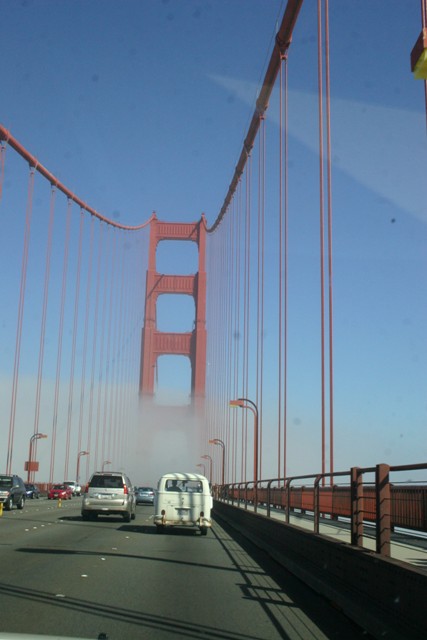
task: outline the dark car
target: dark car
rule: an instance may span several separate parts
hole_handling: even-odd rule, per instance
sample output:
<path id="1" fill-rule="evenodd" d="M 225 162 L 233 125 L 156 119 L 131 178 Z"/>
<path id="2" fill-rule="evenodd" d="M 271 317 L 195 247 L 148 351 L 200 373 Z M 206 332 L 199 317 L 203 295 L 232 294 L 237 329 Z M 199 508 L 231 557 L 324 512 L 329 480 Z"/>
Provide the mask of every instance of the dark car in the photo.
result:
<path id="1" fill-rule="evenodd" d="M 37 498 L 37 500 L 40 496 L 40 492 L 37 486 L 33 484 L 27 483 L 25 483 L 26 495 L 26 497 L 32 499 Z"/>
<path id="2" fill-rule="evenodd" d="M 138 487 L 136 491 L 136 504 L 154 504 L 154 489 L 151 487 Z"/>
<path id="3" fill-rule="evenodd" d="M 14 505 L 19 509 L 23 509 L 26 497 L 26 490 L 24 482 L 18 475 L 0 475 L 0 503 L 3 503 L 5 510 L 11 510 Z"/>

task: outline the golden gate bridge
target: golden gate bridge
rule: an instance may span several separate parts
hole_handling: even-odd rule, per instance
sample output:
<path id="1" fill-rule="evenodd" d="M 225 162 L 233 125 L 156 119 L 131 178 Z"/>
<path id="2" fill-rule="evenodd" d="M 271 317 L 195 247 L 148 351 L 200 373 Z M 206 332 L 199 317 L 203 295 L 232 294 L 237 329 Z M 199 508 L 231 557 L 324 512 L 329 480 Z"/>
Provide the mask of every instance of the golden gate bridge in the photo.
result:
<path id="1" fill-rule="evenodd" d="M 316 425 L 308 436 L 324 486 L 341 470 L 335 456 L 335 361 L 334 344 L 333 155 L 329 3 L 321 2 L 307 10 L 316 28 L 316 54 L 306 62 L 317 67 L 318 94 L 309 119 L 317 123 L 317 170 L 308 184 L 302 167 L 302 194 L 309 187 L 317 199 L 316 214 L 307 216 L 307 225 L 317 227 L 317 248 L 310 277 L 318 280 L 316 299 L 300 306 L 294 292 L 301 286 L 292 269 L 293 237 L 291 231 L 296 199 L 291 196 L 292 161 L 289 125 L 293 104 L 288 86 L 302 0 L 289 0 L 275 38 L 271 55 L 244 142 L 221 209 L 211 225 L 204 214 L 192 223 L 162 220 L 154 213 L 138 226 L 122 224 L 96 211 L 57 178 L 2 125 L 1 129 L 1 211 L 11 229 L 10 242 L 2 255 L 8 284 L 4 293 L 5 324 L 15 327 L 15 336 L 3 346 L 3 366 L 10 374 L 4 379 L 3 414 L 8 411 L 8 424 L 3 426 L 6 473 L 25 464 L 29 481 L 43 476 L 43 481 L 52 483 L 57 475 L 74 476 L 74 465 L 84 456 L 83 476 L 107 463 L 123 466 L 140 432 L 144 431 L 144 412 L 151 416 L 155 406 L 157 361 L 166 354 L 187 357 L 191 367 L 189 404 L 172 410 L 197 422 L 196 454 L 213 464 L 212 480 L 221 485 L 252 482 L 254 491 L 262 478 L 281 478 L 281 505 L 286 479 L 299 468 L 304 443 L 296 450 L 289 440 L 289 417 L 295 389 L 289 357 L 296 343 L 305 355 L 305 341 L 315 352 L 308 365 L 318 369 L 306 392 L 317 406 Z M 195 307 L 194 328 L 186 332 L 161 331 L 156 327 L 158 297 L 174 293 L 193 297 Z M 163 274 L 156 269 L 156 249 L 164 241 L 193 243 L 198 249 L 198 268 L 195 274 Z M 409 68 L 425 87 L 426 5 L 421 1 L 421 35 L 415 34 Z M 29 455 L 16 447 L 17 438 L 31 441 Z M 38 447 L 50 452 L 41 470 L 37 461 Z M 425 527 L 425 512 L 416 511 L 420 529 Z M 304 318 L 307 308 L 316 312 L 315 318 Z M 297 384 L 305 378 L 297 372 Z M 334 511 L 324 503 L 322 511 Z"/>

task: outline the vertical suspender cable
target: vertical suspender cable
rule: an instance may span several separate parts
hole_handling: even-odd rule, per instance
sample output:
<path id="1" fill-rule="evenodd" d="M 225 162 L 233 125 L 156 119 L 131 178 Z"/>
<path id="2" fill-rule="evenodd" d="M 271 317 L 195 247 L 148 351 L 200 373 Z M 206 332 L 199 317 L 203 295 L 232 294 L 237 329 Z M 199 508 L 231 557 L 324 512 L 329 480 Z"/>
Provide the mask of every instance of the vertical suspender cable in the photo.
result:
<path id="1" fill-rule="evenodd" d="M 59 393 L 62 356 L 63 332 L 66 292 L 68 265 L 69 248 L 71 224 L 72 202 L 70 198 L 67 203 L 66 226 L 64 253 L 63 262 L 61 295 L 59 319 L 57 357 L 55 383 L 52 426 L 51 453 L 49 480 L 49 484 L 53 483 L 55 463 L 56 441 L 58 418 Z"/>
<path id="2" fill-rule="evenodd" d="M 251 245 L 251 213 L 252 191 L 252 157 L 248 155 L 246 174 L 247 178 L 246 187 L 246 240 L 245 259 L 246 263 L 245 268 L 246 279 L 245 286 L 246 297 L 245 312 L 245 323 L 246 327 L 245 340 L 246 366 L 243 367 L 244 371 L 243 397 L 248 397 L 249 383 L 249 365 L 250 355 L 249 351 L 251 324 L 250 326 L 251 286 L 251 271 L 250 267 L 251 263 L 250 257 L 251 253 L 250 249 Z M 243 415 L 243 445 L 244 453 L 244 478 L 247 482 L 247 441 L 248 419 L 248 412 L 244 410 Z"/>
<path id="3" fill-rule="evenodd" d="M 120 301 L 119 306 L 120 310 L 118 332 L 119 339 L 118 352 L 117 356 L 118 360 L 117 386 L 114 428 L 114 436 L 113 449 L 118 451 L 120 460 L 124 458 L 125 451 L 122 443 L 130 437 L 129 427 L 130 421 L 124 420 L 125 408 L 124 395 L 125 397 L 125 366 L 126 342 L 130 338 L 129 331 L 129 326 L 126 325 L 125 308 L 132 323 L 136 320 L 136 314 L 130 308 L 129 282 L 131 279 L 129 269 L 129 256 L 127 252 L 123 250 L 122 273 L 120 288 Z M 120 437 L 122 433 L 125 437 Z"/>
<path id="4" fill-rule="evenodd" d="M 88 269 L 86 281 L 86 294 L 85 309 L 84 332 L 83 339 L 82 362 L 81 384 L 79 413 L 77 447 L 77 455 L 82 450 L 83 428 L 84 407 L 86 395 L 85 391 L 86 381 L 87 351 L 89 328 L 89 319 L 91 295 L 93 256 L 94 232 L 94 226 L 95 222 L 93 216 L 90 225 L 89 253 L 88 262 Z"/>
<path id="5" fill-rule="evenodd" d="M 330 461 L 330 473 L 332 474 L 334 470 L 334 389 L 333 366 L 333 263 L 332 258 L 333 254 L 332 237 L 332 184 L 331 117 L 330 82 L 329 14 L 329 0 L 325 0 L 325 78 L 326 100 L 326 125 L 327 147 L 327 175 L 328 219 L 328 274 L 329 294 L 328 298 L 329 306 L 328 310 L 329 318 L 329 410 L 330 414 L 329 437 Z M 334 481 L 331 476 L 331 483 Z"/>
<path id="6" fill-rule="evenodd" d="M 118 284 L 119 271 L 117 267 L 118 258 L 117 253 L 118 238 L 116 230 L 114 236 L 114 262 L 113 275 L 110 281 L 110 307 L 108 317 L 108 346 L 107 353 L 108 401 L 105 402 L 105 408 L 106 408 L 104 421 L 107 441 L 106 456 L 110 460 L 113 455 L 113 450 L 111 445 L 112 439 L 112 422 L 114 387 L 114 360 L 115 321 L 117 310 L 117 304 L 115 304 L 115 298 Z M 118 459 L 115 463 L 118 464 Z"/>
<path id="7" fill-rule="evenodd" d="M 232 202 L 232 211 L 230 217 L 230 251 L 229 255 L 230 263 L 230 269 L 228 274 L 229 286 L 230 314 L 229 343 L 229 385 L 227 392 L 226 405 L 228 409 L 228 420 L 230 425 L 230 414 L 231 410 L 228 404 L 230 398 L 234 398 L 235 378 L 235 350 L 236 346 L 235 337 L 236 295 L 236 261 L 235 261 L 237 237 L 236 224 L 237 209 L 238 207 L 237 198 L 238 190 Z M 230 441 L 229 450 L 232 453 L 228 457 L 231 463 L 231 470 L 228 477 L 228 481 L 234 482 L 235 467 L 234 462 L 235 438 L 235 429 L 234 412 L 232 413 L 233 423 L 233 429 L 227 428 L 227 434 Z"/>
<path id="8" fill-rule="evenodd" d="M 107 409 L 110 391 L 109 385 L 110 383 L 110 366 L 111 338 L 112 297 L 113 293 L 113 284 L 115 272 L 116 244 L 116 235 L 113 230 L 112 241 L 112 254 L 110 262 L 111 266 L 111 270 L 105 272 L 105 279 L 106 295 L 105 302 L 107 305 L 107 289 L 109 293 L 108 300 L 108 312 L 107 329 L 106 348 L 105 371 L 103 407 L 103 416 L 101 424 L 102 427 L 101 448 L 103 459 L 108 458 L 107 441 L 106 425 L 107 421 Z"/>
<path id="9" fill-rule="evenodd" d="M 66 435 L 65 460 L 64 463 L 64 477 L 68 478 L 68 472 L 70 452 L 70 446 L 73 411 L 74 376 L 75 369 L 76 347 L 78 328 L 79 306 L 81 271 L 83 232 L 84 226 L 84 212 L 81 208 L 80 215 L 78 251 L 78 256 L 76 278 L 76 284 L 74 306 L 73 331 L 72 336 L 71 362 L 70 373 L 69 388 Z"/>
<path id="10" fill-rule="evenodd" d="M 287 60 L 286 58 L 285 89 L 285 115 L 284 119 L 285 129 L 284 152 L 285 156 L 284 193 L 284 236 L 283 241 L 284 263 L 284 337 L 283 341 L 284 345 L 283 398 L 283 417 L 284 421 L 283 452 L 283 467 L 284 477 L 287 478 L 287 461 L 288 457 L 287 444 L 287 386 L 288 378 L 287 374 L 288 352 L 288 165 L 288 87 Z"/>
<path id="11" fill-rule="evenodd" d="M 260 371 L 260 344 L 262 340 L 261 325 L 261 243 L 262 239 L 261 224 L 261 188 L 262 158 L 262 133 L 258 139 L 258 183 L 257 206 L 257 290 L 256 313 L 256 356 L 255 379 L 255 402 L 259 409 Z M 260 431 L 258 424 L 258 442 Z M 259 454 L 258 461 L 260 456 Z"/>
<path id="12" fill-rule="evenodd" d="M 124 251 L 121 290 L 122 297 L 121 302 L 121 311 L 119 321 L 119 339 L 120 337 L 119 350 L 118 391 L 116 411 L 117 418 L 115 422 L 115 438 L 114 449 L 118 451 L 119 460 L 123 460 L 125 452 L 133 438 L 135 426 L 135 416 L 130 414 L 131 402 L 127 401 L 126 371 L 127 355 L 127 344 L 130 339 L 132 328 L 137 320 L 138 315 L 131 307 L 131 303 L 132 299 L 130 289 L 130 285 L 132 280 L 131 273 L 130 256 L 128 252 Z M 132 432 L 130 432 L 129 427 L 125 429 L 126 424 L 132 426 Z"/>
<path id="13" fill-rule="evenodd" d="M 228 421 L 229 427 L 227 430 L 231 443 L 230 447 L 231 455 L 229 456 L 231 463 L 231 471 L 228 478 L 228 482 L 235 482 L 235 439 L 236 433 L 235 412 L 231 410 L 228 404 L 229 399 L 235 397 L 235 362 L 236 350 L 235 329 L 236 307 L 236 295 L 237 291 L 236 280 L 236 257 L 237 235 L 236 221 L 238 206 L 238 190 L 232 202 L 232 209 L 230 219 L 231 235 L 230 258 L 230 270 L 228 276 L 229 280 L 231 313 L 230 318 L 230 352 L 229 356 L 230 370 L 230 385 L 228 390 L 226 403 L 228 411 Z"/>
<path id="14" fill-rule="evenodd" d="M 133 396 L 128 396 L 129 387 L 127 381 L 133 379 L 133 375 L 134 354 L 128 350 L 128 345 L 134 337 L 139 335 L 139 318 L 137 304 L 138 300 L 145 298 L 140 292 L 132 296 L 131 284 L 136 285 L 140 280 L 133 275 L 139 272 L 138 267 L 132 270 L 133 264 L 129 261 L 133 254 L 123 250 L 123 267 L 121 288 L 124 293 L 120 303 L 121 308 L 119 334 L 121 338 L 121 348 L 119 345 L 119 353 L 120 371 L 118 383 L 119 391 L 117 411 L 118 418 L 115 422 L 115 432 L 116 443 L 113 445 L 119 460 L 124 460 L 125 451 L 128 450 L 134 440 L 134 431 L 130 432 L 129 426 L 136 427 L 140 425 L 136 423 L 134 412 Z M 138 325 L 138 331 L 134 330 Z M 143 252 L 142 247 L 139 251 Z"/>
<path id="15" fill-rule="evenodd" d="M 263 382 L 264 360 L 264 297 L 265 265 L 264 249 L 265 247 L 265 164 L 266 142 L 266 135 L 265 116 L 261 116 L 260 139 L 259 172 L 259 226 L 258 230 L 259 236 L 258 240 L 259 252 L 258 261 L 259 259 L 258 286 L 259 290 L 258 309 L 259 319 L 258 342 L 258 354 L 259 352 L 257 367 L 258 376 L 257 387 L 258 425 L 258 444 L 259 448 L 258 465 L 258 478 L 262 477 L 263 437 L 262 421 L 263 411 Z"/>
<path id="16" fill-rule="evenodd" d="M 101 268 L 103 233 L 105 226 L 102 222 L 99 226 L 97 268 L 95 294 L 95 300 L 93 320 L 92 355 L 91 356 L 91 376 L 88 415 L 88 429 L 86 450 L 90 452 L 91 460 L 95 471 L 97 467 L 97 461 L 95 451 L 92 455 L 92 433 L 93 421 L 94 389 L 95 381 L 96 364 L 98 329 L 99 303 Z M 86 475 L 88 472 L 88 467 L 89 461 L 87 458 L 86 471 Z"/>
<path id="17" fill-rule="evenodd" d="M 283 288 L 283 215 L 283 70 L 284 66 L 282 57 L 282 62 L 280 71 L 279 92 L 279 232 L 278 236 L 279 244 L 279 265 L 278 288 L 278 418 L 277 441 L 277 477 L 281 478 L 281 466 L 282 444 L 281 440 L 282 422 L 282 365 L 283 361 L 282 348 L 282 325 L 283 321 L 282 314 L 283 296 L 282 292 Z"/>
<path id="18" fill-rule="evenodd" d="M 237 307 L 236 311 L 235 334 L 236 353 L 235 370 L 235 381 L 233 399 L 238 397 L 241 366 L 241 307 L 242 285 L 241 251 L 242 230 L 241 226 L 242 218 L 243 197 L 242 190 L 243 192 L 241 181 L 239 187 L 239 196 L 238 213 L 236 222 L 237 230 L 236 265 L 236 303 Z M 238 444 L 238 413 L 234 411 L 236 430 L 236 454 L 237 454 Z M 236 457 L 235 463 L 237 471 L 237 455 Z M 238 480 L 236 475 L 235 481 Z M 240 473 L 241 476 L 241 468 Z"/>
<path id="19" fill-rule="evenodd" d="M 283 477 L 286 478 L 287 468 L 287 345 L 287 266 L 288 262 L 287 249 L 287 222 L 288 218 L 287 201 L 287 171 L 288 161 L 287 154 L 288 150 L 287 143 L 287 54 L 282 54 L 281 58 L 279 116 L 280 121 L 279 142 L 279 342 L 279 349 L 278 399 L 279 403 L 278 414 L 278 468 L 277 477 L 281 477 L 282 464 L 281 457 L 283 452 Z M 282 429 L 283 422 L 283 444 L 281 439 Z"/>
<path id="20" fill-rule="evenodd" d="M 236 204 L 235 198 L 232 204 L 232 215 L 229 215 L 227 222 L 229 226 L 227 237 L 227 244 L 228 250 L 227 261 L 228 267 L 225 276 L 225 280 L 227 287 L 227 361 L 226 369 L 227 373 L 227 379 L 223 401 L 224 405 L 228 409 L 223 413 L 229 416 L 228 402 L 231 394 L 233 377 L 233 314 L 234 306 L 233 302 L 234 296 L 234 259 L 235 231 L 234 224 Z M 223 424 L 223 432 L 220 437 L 225 442 L 226 448 L 226 467 L 225 476 L 229 482 L 230 476 L 228 472 L 230 461 L 231 441 L 231 434 L 228 425 Z"/>
<path id="21" fill-rule="evenodd" d="M 32 209 L 33 211 L 33 201 L 34 185 L 35 167 L 30 166 L 25 224 L 23 253 L 21 270 L 20 294 L 19 299 L 15 351 L 14 366 L 12 382 L 12 390 L 7 451 L 6 474 L 10 474 L 12 469 L 14 436 L 16 411 L 16 406 L 19 378 L 19 369 L 20 359 L 24 308 L 26 283 L 28 264 L 28 257 L 30 240 Z"/>
<path id="22" fill-rule="evenodd" d="M 320 272 L 321 336 L 321 464 L 322 474 L 325 474 L 325 449 L 326 445 L 325 426 L 325 295 L 324 250 L 324 195 L 323 182 L 324 178 L 323 167 L 323 107 L 322 90 L 323 86 L 322 71 L 322 43 L 321 0 L 318 0 L 318 109 L 319 131 L 319 203 L 320 225 Z"/>
<path id="23" fill-rule="evenodd" d="M 98 369 L 97 407 L 96 416 L 95 447 L 95 465 L 97 469 L 101 464 L 102 466 L 104 452 L 101 446 L 101 452 L 99 451 L 100 445 L 101 411 L 102 397 L 104 381 L 103 373 L 104 361 L 105 326 L 106 320 L 107 279 L 107 267 L 110 261 L 109 258 L 109 249 L 107 244 L 104 257 L 104 267 L 102 270 L 102 275 L 103 279 L 102 284 L 103 288 L 102 297 L 101 327 L 96 328 L 100 336 L 100 345 Z M 100 453 L 101 461 L 98 466 L 98 457 Z M 109 227 L 106 231 L 110 232 Z"/>
<path id="24" fill-rule="evenodd" d="M 121 466 L 121 461 L 119 451 L 117 434 L 120 428 L 124 438 L 129 433 L 130 424 L 123 424 L 119 426 L 119 417 L 118 413 L 120 382 L 120 366 L 121 358 L 120 339 L 122 328 L 121 324 L 123 305 L 123 299 L 125 283 L 124 279 L 125 257 L 125 252 L 122 248 L 120 277 L 118 279 L 118 299 L 115 305 L 115 327 L 113 343 L 114 353 L 112 378 L 114 382 L 114 387 L 113 391 L 114 395 L 113 404 L 111 412 L 111 447 L 113 452 L 117 452 L 119 456 L 118 462 Z"/>
<path id="25" fill-rule="evenodd" d="M 43 300 L 42 311 L 42 316 L 40 332 L 39 347 L 38 370 L 36 388 L 35 410 L 34 415 L 34 426 L 33 433 L 36 434 L 39 430 L 40 404 L 43 371 L 44 357 L 44 352 L 46 328 L 46 322 L 50 274 L 50 270 L 52 247 L 52 241 L 54 220 L 55 202 L 56 188 L 52 186 L 51 190 L 50 207 L 46 256 Z M 37 460 L 37 438 L 33 443 L 33 451 L 34 459 Z M 29 469 L 29 477 L 31 482 L 34 482 L 34 473 Z"/>

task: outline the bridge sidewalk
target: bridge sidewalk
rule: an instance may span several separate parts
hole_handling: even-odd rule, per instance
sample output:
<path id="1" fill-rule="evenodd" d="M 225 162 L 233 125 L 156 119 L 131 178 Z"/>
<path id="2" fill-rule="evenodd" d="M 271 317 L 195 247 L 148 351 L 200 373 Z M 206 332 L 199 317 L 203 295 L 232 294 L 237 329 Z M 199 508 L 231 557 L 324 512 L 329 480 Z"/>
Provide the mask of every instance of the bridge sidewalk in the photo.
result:
<path id="1" fill-rule="evenodd" d="M 418 535 L 399 530 L 392 535 L 391 550 L 391 558 L 414 565 L 419 569 L 427 573 L 427 535 L 422 533 Z M 338 541 L 350 544 L 350 528 L 349 523 L 342 521 L 328 521 L 324 519 L 320 521 L 319 533 Z M 302 514 L 291 514 L 289 524 L 300 527 L 307 531 L 313 531 L 313 518 L 308 515 Z M 376 548 L 375 531 L 373 525 L 366 525 L 363 540 L 363 548 L 375 552 Z M 285 515 L 283 511 L 272 509 L 270 513 L 270 517 L 280 521 L 285 522 Z M 260 515 L 266 515 L 267 509 L 259 505 L 257 511 Z M 248 505 L 248 510 L 254 512 L 253 505 Z"/>

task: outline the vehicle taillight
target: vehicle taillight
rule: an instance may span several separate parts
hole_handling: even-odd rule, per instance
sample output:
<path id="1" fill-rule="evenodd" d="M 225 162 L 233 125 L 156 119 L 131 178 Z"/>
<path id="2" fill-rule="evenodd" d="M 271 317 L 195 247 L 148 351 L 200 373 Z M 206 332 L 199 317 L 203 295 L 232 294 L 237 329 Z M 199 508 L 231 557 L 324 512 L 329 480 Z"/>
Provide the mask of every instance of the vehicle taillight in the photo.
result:
<path id="1" fill-rule="evenodd" d="M 127 485 L 125 483 L 123 486 L 124 494 L 127 495 L 128 495 L 129 492 L 128 491 Z"/>
<path id="2" fill-rule="evenodd" d="M 88 493 L 89 487 L 89 483 L 87 483 L 84 490 L 84 493 Z"/>

